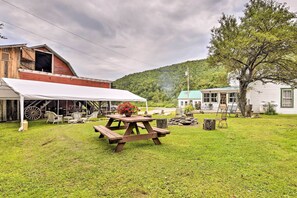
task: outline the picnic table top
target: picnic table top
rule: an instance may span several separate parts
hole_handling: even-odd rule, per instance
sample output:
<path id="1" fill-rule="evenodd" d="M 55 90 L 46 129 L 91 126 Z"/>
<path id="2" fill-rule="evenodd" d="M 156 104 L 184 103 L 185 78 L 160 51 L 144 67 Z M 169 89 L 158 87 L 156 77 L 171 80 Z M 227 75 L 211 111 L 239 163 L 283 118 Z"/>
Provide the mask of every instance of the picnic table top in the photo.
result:
<path id="1" fill-rule="evenodd" d="M 106 117 L 118 120 L 120 120 L 127 123 L 138 122 L 149 122 L 155 120 L 154 118 L 139 116 L 134 116 L 128 117 L 121 115 L 106 115 Z"/>

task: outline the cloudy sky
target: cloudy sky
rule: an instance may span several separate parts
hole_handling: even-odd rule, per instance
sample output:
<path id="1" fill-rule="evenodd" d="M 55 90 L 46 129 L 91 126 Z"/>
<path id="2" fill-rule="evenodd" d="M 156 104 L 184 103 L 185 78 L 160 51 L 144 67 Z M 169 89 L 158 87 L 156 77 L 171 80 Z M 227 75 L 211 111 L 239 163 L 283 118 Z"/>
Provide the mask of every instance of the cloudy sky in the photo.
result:
<path id="1" fill-rule="evenodd" d="M 0 22 L 6 26 L 0 32 L 9 39 L 0 40 L 0 44 L 7 44 L 26 43 L 30 46 L 45 44 L 49 46 L 70 62 L 79 76 L 110 80 L 114 80 L 128 74 L 160 67 L 190 60 L 207 58 L 207 48 L 210 38 L 210 29 L 218 24 L 218 20 L 223 12 L 230 15 L 241 16 L 247 0 L 128 0 L 50 0 L 32 0 L 28 1 L 20 0 L 0 0 L 1 4 L 0 11 Z M 297 0 L 277 0 L 282 3 L 286 2 L 291 11 L 297 12 Z"/>

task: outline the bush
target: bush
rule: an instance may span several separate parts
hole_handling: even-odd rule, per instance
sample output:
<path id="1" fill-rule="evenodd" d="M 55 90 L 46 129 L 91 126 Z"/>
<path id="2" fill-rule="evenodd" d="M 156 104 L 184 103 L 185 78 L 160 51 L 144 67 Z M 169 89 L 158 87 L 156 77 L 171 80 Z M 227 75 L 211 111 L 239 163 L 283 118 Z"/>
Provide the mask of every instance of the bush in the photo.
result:
<path id="1" fill-rule="evenodd" d="M 191 105 L 187 105 L 184 110 L 184 113 L 188 113 L 194 110 L 194 107 Z"/>
<path id="2" fill-rule="evenodd" d="M 269 102 L 268 105 L 265 105 L 265 114 L 268 115 L 277 115 L 275 108 L 275 105 L 274 105 Z"/>

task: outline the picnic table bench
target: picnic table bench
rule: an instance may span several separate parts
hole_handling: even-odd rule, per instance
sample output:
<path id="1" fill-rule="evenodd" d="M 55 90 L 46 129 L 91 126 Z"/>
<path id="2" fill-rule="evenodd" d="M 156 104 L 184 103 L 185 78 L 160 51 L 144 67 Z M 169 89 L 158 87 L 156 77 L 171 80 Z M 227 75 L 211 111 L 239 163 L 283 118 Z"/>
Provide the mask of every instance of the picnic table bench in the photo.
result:
<path id="1" fill-rule="evenodd" d="M 169 130 L 155 127 L 152 127 L 152 128 L 156 133 L 157 131 L 158 137 L 163 137 L 167 135 L 168 134 L 170 134 L 170 131 Z M 145 129 L 145 126 L 141 123 L 137 123 L 137 126 L 140 128 Z"/>
<path id="2" fill-rule="evenodd" d="M 151 127 L 150 122 L 155 119 L 141 116 L 137 116 L 127 117 L 119 115 L 106 115 L 109 119 L 105 127 L 100 125 L 98 126 L 94 126 L 95 132 L 100 132 L 99 138 L 103 138 L 105 135 L 108 139 L 110 144 L 117 143 L 115 150 L 116 153 L 122 151 L 124 146 L 126 142 L 141 140 L 152 139 L 155 144 L 157 145 L 161 144 L 159 137 L 163 137 L 170 133 L 168 130 L 155 127 Z M 113 130 L 118 130 L 121 129 L 125 129 L 124 135 L 120 135 Z M 140 134 L 138 126 L 143 129 L 146 129 L 147 134 Z M 115 121 L 119 121 L 116 127 L 112 125 Z M 123 122 L 125 126 L 120 126 L 121 122 Z M 134 128 L 136 130 L 136 134 L 133 133 Z"/>
<path id="3" fill-rule="evenodd" d="M 98 125 L 100 126 L 94 126 L 95 132 L 99 132 L 101 133 L 99 137 L 99 138 L 103 138 L 105 136 L 109 139 L 109 143 L 111 144 L 119 142 L 121 139 L 122 141 L 123 136 L 115 132 L 104 126 Z"/>

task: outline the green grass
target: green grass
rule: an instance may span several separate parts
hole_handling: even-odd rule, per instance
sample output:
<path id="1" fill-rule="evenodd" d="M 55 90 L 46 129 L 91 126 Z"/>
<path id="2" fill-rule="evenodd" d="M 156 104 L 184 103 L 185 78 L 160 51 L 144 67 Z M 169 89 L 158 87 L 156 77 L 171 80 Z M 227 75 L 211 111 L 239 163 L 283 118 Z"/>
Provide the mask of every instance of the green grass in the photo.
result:
<path id="1" fill-rule="evenodd" d="M 297 115 L 263 116 L 257 119 L 241 118 L 228 118 L 229 128 L 212 131 L 202 131 L 202 118 L 214 118 L 216 115 L 197 115 L 199 126 L 190 127 L 169 126 L 171 134 L 161 139 L 162 145 L 155 145 L 150 140 L 126 143 L 122 153 L 113 153 L 114 145 L 109 145 L 106 139 L 98 139 L 98 134 L 94 132 L 92 126 L 96 124 L 105 124 L 106 120 L 81 124 L 62 124 L 58 125 L 46 124 L 42 121 L 29 122 L 29 130 L 25 132 L 17 132 L 20 123 L 0 123 L 0 197 L 296 197 L 297 193 Z"/>

